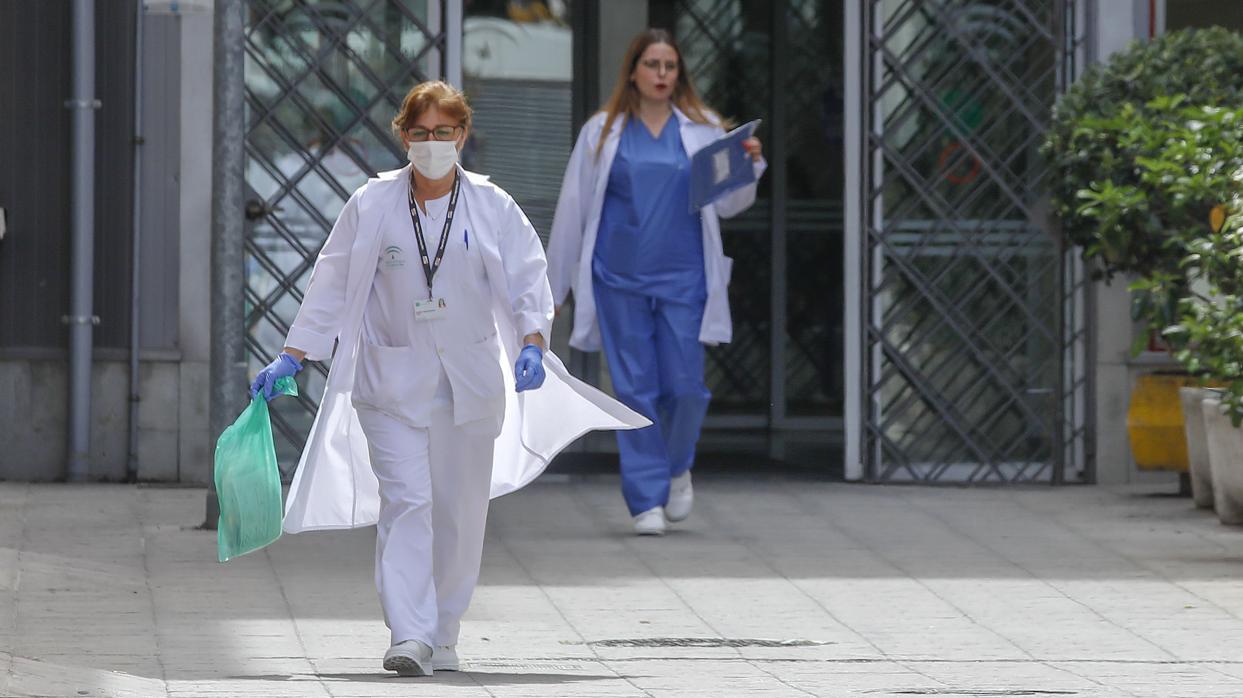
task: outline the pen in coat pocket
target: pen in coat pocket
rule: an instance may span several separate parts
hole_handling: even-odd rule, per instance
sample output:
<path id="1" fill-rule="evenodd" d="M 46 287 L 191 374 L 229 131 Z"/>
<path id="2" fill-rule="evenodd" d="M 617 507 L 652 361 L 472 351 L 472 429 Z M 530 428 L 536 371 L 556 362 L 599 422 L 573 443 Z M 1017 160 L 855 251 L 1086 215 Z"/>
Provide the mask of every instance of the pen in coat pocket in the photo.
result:
<path id="1" fill-rule="evenodd" d="M 469 234 L 468 229 L 464 229 L 464 243 L 467 250 L 469 249 L 469 240 L 468 236 Z"/>

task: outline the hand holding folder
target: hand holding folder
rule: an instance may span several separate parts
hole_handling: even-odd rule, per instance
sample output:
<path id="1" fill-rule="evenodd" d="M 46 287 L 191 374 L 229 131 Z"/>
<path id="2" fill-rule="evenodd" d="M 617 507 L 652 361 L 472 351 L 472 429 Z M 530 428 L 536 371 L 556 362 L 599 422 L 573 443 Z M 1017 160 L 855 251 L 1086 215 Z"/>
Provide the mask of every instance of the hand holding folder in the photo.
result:
<path id="1" fill-rule="evenodd" d="M 690 211 L 694 212 L 724 195 L 756 181 L 752 159 L 741 143 L 751 137 L 760 123 L 758 119 L 744 124 L 732 130 L 693 154 L 691 160 L 690 187 Z"/>

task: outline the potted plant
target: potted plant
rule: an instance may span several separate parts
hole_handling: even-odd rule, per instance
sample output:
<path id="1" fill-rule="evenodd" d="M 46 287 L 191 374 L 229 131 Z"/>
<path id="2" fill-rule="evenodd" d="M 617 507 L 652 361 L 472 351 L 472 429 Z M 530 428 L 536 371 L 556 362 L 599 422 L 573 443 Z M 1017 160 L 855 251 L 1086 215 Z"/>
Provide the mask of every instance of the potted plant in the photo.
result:
<path id="1" fill-rule="evenodd" d="M 1194 383 L 1179 389 L 1192 493 L 1197 507 L 1213 507 L 1215 500 L 1211 465 L 1200 404 L 1205 399 L 1200 384 L 1228 386 L 1239 378 L 1230 358 L 1232 326 L 1226 313 L 1243 291 L 1243 267 L 1238 256 L 1237 220 L 1227 218 L 1230 211 L 1239 210 L 1243 189 L 1243 110 L 1185 105 L 1179 96 L 1151 103 L 1147 117 L 1128 129 L 1128 136 L 1144 139 L 1142 147 L 1148 154 L 1137 159 L 1141 185 L 1161 191 L 1171 223 L 1170 248 L 1184 255 L 1175 268 L 1155 269 L 1131 284 L 1142 316 L 1151 332 L 1160 334 Z"/>
<path id="2" fill-rule="evenodd" d="M 1234 525 L 1243 525 L 1243 434 L 1236 417 L 1231 416 L 1231 407 L 1216 397 L 1210 397 L 1202 401 L 1203 416 L 1212 471 L 1215 512 L 1222 523 Z"/>
<path id="3" fill-rule="evenodd" d="M 1204 174 L 1197 149 L 1180 149 L 1180 137 L 1199 128 L 1188 121 L 1187 111 L 1243 104 L 1243 37 L 1221 28 L 1173 32 L 1145 43 L 1135 43 L 1089 71 L 1058 101 L 1042 151 L 1051 164 L 1050 200 L 1061 219 L 1065 242 L 1080 247 L 1094 278 L 1108 282 L 1120 274 L 1133 281 L 1132 316 L 1151 330 L 1137 337 L 1132 352 L 1138 354 L 1178 320 L 1180 300 L 1191 291 L 1185 262 L 1193 242 L 1209 232 L 1209 211 L 1227 197 L 1220 190 L 1228 177 L 1219 172 Z M 1139 377 L 1127 415 L 1133 453 L 1139 466 L 1186 470 L 1187 451 L 1179 388 L 1195 381 L 1180 371 L 1178 375 L 1149 374 Z M 1200 147 L 1219 131 L 1196 139 Z"/>
<path id="4" fill-rule="evenodd" d="M 1222 220 L 1207 237 L 1193 242 L 1183 267 L 1199 281 L 1205 292 L 1193 291 L 1179 301 L 1177 322 L 1164 330 L 1164 334 L 1177 349 L 1176 355 L 1190 373 L 1218 386 L 1211 395 L 1201 397 L 1201 415 L 1208 459 L 1209 487 L 1200 486 L 1196 497 L 1209 496 L 1222 523 L 1243 524 L 1243 414 L 1243 215 L 1224 216 L 1227 210 L 1243 211 L 1243 196 L 1236 190 L 1228 207 L 1222 206 L 1213 220 Z M 1235 177 L 1243 182 L 1243 162 L 1236 161 Z M 1242 109 L 1232 119 L 1243 122 Z M 1231 145 L 1224 150 L 1229 157 Z"/>

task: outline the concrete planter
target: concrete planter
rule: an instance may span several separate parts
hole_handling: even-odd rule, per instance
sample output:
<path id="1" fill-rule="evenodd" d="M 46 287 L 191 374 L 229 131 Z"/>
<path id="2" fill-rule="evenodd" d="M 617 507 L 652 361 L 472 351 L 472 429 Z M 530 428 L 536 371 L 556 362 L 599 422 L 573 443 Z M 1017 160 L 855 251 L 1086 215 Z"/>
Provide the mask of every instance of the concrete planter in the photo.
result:
<path id="1" fill-rule="evenodd" d="M 1211 467 L 1203 413 L 1201 404 L 1208 395 L 1207 391 L 1197 387 L 1180 387 L 1179 392 L 1184 418 L 1184 427 L 1187 444 L 1191 490 L 1195 506 L 1201 508 L 1212 508 L 1214 504 Z"/>
<path id="2" fill-rule="evenodd" d="M 1202 413 L 1208 442 L 1214 495 L 1214 507 L 1220 521 L 1225 524 L 1243 525 L 1243 429 L 1235 428 L 1227 415 L 1223 414 L 1219 400 L 1211 397 L 1202 401 Z"/>

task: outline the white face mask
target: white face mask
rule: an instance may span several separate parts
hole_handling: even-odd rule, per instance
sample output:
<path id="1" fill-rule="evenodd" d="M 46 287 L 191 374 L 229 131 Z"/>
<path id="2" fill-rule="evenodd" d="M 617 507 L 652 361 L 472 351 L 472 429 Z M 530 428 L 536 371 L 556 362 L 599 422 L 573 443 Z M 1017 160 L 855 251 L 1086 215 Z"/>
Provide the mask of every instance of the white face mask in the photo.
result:
<path id="1" fill-rule="evenodd" d="M 446 176 L 458 161 L 458 152 L 455 141 L 441 141 L 429 140 L 418 142 L 410 142 L 408 149 L 408 158 L 414 168 L 421 174 L 429 179 L 436 180 Z"/>

